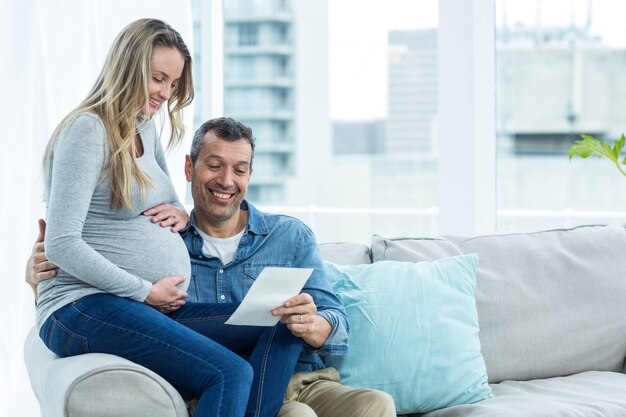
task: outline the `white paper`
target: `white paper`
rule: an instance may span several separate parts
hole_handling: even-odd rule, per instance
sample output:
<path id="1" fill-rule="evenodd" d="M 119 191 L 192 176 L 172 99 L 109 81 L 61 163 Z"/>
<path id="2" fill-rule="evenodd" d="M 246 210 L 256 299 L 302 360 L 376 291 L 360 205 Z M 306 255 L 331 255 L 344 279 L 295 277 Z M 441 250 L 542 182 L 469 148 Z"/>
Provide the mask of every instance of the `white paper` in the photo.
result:
<path id="1" fill-rule="evenodd" d="M 232 325 L 263 326 L 273 326 L 280 320 L 280 316 L 272 316 L 271 311 L 276 308 L 283 305 L 286 300 L 299 294 L 312 272 L 313 268 L 290 268 L 266 267 L 260 273 L 237 309 L 225 323 Z"/>

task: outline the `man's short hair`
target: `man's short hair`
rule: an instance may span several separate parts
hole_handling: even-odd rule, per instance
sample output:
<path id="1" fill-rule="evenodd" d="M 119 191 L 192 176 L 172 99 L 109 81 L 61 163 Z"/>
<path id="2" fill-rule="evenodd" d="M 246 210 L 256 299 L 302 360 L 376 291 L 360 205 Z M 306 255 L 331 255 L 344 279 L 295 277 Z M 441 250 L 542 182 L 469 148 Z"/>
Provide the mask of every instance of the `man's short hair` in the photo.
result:
<path id="1" fill-rule="evenodd" d="M 205 133 L 212 132 L 220 139 L 232 142 L 243 139 L 247 141 L 250 145 L 252 150 L 252 154 L 250 164 L 252 168 L 252 160 L 254 155 L 255 145 L 255 140 L 251 128 L 229 117 L 218 117 L 205 122 L 196 130 L 193 139 L 190 152 L 190 157 L 193 165 L 195 165 L 198 155 L 203 144 Z"/>

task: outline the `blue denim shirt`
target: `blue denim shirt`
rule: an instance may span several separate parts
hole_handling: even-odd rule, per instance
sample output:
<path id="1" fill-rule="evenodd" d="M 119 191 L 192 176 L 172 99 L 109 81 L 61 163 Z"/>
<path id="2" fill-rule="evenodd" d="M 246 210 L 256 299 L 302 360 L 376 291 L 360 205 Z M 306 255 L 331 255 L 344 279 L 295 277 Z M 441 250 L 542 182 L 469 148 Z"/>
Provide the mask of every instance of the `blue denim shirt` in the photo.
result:
<path id="1" fill-rule="evenodd" d="M 348 349 L 348 321 L 342 304 L 331 288 L 326 276 L 316 240 L 311 230 L 303 222 L 288 216 L 262 213 L 244 199 L 240 208 L 249 212 L 248 224 L 232 261 L 224 266 L 218 257 L 207 257 L 202 253 L 203 241 L 197 231 L 193 210 L 190 216 L 190 224 L 181 234 L 189 251 L 192 269 L 192 274 L 188 291 L 188 302 L 231 303 L 240 303 L 256 278 L 265 267 L 298 267 L 315 269 L 301 292 L 310 294 L 313 298 L 319 314 L 331 324 L 332 330 L 324 345 L 318 349 L 305 346 L 295 371 L 310 371 L 325 367 L 323 357 L 332 354 L 345 354 Z"/>

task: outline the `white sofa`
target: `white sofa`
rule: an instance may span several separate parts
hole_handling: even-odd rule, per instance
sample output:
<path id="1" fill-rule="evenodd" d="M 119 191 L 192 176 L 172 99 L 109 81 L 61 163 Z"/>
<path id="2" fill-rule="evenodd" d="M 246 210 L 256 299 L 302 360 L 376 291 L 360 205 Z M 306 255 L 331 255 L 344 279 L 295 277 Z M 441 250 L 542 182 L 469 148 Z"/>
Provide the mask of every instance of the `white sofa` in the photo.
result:
<path id="1" fill-rule="evenodd" d="M 626 417 L 626 377 L 624 370 L 626 355 L 626 232 L 621 227 L 585 226 L 567 230 L 551 230 L 542 232 L 468 237 L 419 238 L 385 238 L 374 236 L 370 247 L 353 243 L 333 243 L 320 245 L 323 257 L 331 262 L 343 264 L 358 264 L 389 260 L 418 262 L 467 253 L 478 253 L 480 257 L 477 276 L 476 298 L 482 351 L 494 397 L 475 404 L 455 406 L 428 413 L 428 417 L 478 416 L 483 417 L 592 417 Z M 169 416 L 188 417 L 184 401 L 168 383 L 151 371 L 115 356 L 96 354 L 60 359 L 46 349 L 35 333 L 31 331 L 25 343 L 25 358 L 32 386 L 39 400 L 43 417 L 136 416 Z"/>

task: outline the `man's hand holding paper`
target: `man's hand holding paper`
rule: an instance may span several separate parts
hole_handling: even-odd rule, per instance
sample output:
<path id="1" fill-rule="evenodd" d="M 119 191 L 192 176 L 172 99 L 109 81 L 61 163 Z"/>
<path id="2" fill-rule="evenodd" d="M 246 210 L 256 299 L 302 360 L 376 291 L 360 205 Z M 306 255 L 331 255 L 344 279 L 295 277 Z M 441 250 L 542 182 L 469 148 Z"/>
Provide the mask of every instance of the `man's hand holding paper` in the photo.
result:
<path id="1" fill-rule="evenodd" d="M 226 323 L 233 325 L 264 326 L 274 326 L 281 318 L 282 314 L 272 314 L 282 308 L 290 308 L 289 304 L 294 308 L 303 302 L 302 295 L 311 298 L 308 294 L 299 294 L 312 272 L 312 268 L 288 268 L 266 267 L 258 276 L 239 306 Z M 291 327 L 293 333 L 297 335 Z"/>

